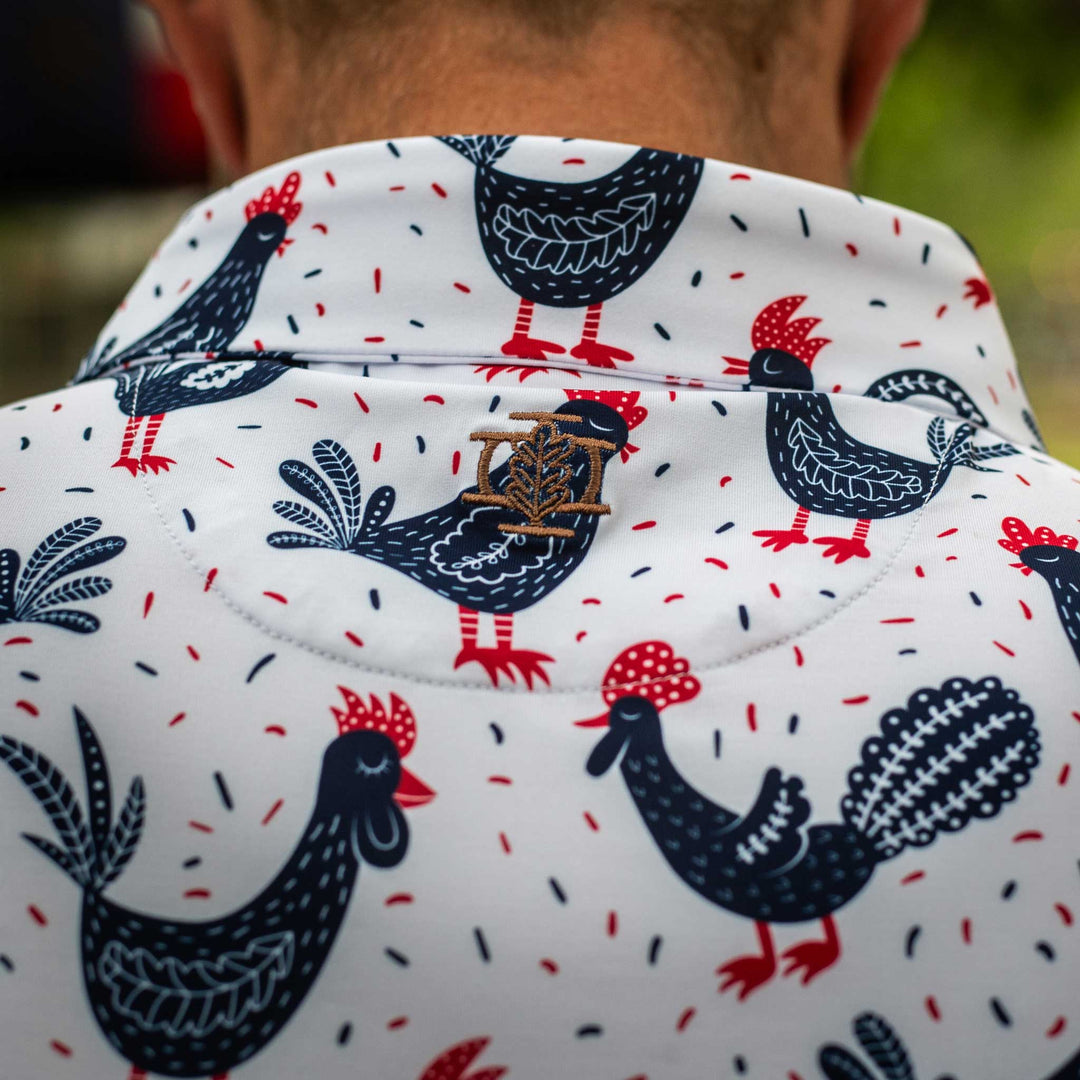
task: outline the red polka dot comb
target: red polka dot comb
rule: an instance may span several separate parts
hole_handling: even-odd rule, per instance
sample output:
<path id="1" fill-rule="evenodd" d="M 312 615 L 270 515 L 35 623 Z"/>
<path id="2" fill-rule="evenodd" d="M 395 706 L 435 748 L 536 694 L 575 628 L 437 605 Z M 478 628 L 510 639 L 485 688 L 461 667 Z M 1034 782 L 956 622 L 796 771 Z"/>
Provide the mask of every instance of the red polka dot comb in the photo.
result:
<path id="1" fill-rule="evenodd" d="M 1022 519 L 1015 517 L 1006 517 L 1002 522 L 1003 538 L 999 538 L 998 544 L 1007 551 L 1018 555 L 1027 548 L 1035 546 L 1055 546 L 1075 550 L 1078 545 L 1078 538 L 1068 534 L 1057 534 L 1047 526 L 1039 526 L 1033 532 Z M 1021 562 L 1009 564 L 1021 570 L 1024 575 L 1032 574 L 1032 568 Z"/>
<path id="2" fill-rule="evenodd" d="M 697 678 L 690 674 L 689 660 L 677 656 L 669 644 L 660 640 L 643 641 L 622 651 L 608 668 L 602 683 L 603 698 L 608 710 L 619 697 L 634 696 L 646 698 L 659 712 L 671 705 L 692 700 L 700 692 L 701 686 Z M 588 727 L 607 726 L 609 715 L 605 712 L 599 716 L 577 722 L 577 726 Z"/>
<path id="3" fill-rule="evenodd" d="M 464 1041 L 449 1048 L 426 1068 L 418 1080 L 498 1080 L 509 1071 L 503 1066 L 491 1066 L 483 1068 L 466 1076 L 466 1072 L 475 1059 L 480 1055 L 490 1042 L 489 1038 L 481 1037 Z"/>
<path id="4" fill-rule="evenodd" d="M 831 339 L 809 336 L 815 327 L 821 323 L 821 318 L 809 317 L 791 319 L 794 313 L 806 299 L 806 295 L 791 295 L 775 301 L 764 308 L 755 318 L 751 333 L 751 343 L 755 351 L 763 349 L 775 349 L 783 351 L 800 359 L 807 367 L 811 367 L 818 353 Z M 743 359 L 725 356 L 727 364 L 724 374 L 746 375 L 749 370 L 749 362 Z"/>
<path id="5" fill-rule="evenodd" d="M 330 707 L 337 724 L 339 736 L 358 730 L 377 731 L 387 736 L 394 743 L 400 759 L 404 759 L 414 748 L 417 733 L 415 718 L 409 705 L 395 693 L 391 693 L 389 713 L 380 698 L 373 694 L 367 703 L 351 689 L 339 685 L 345 708 Z M 402 766 L 401 779 L 394 797 L 402 807 L 423 805 L 435 797 L 435 792 Z"/>
<path id="6" fill-rule="evenodd" d="M 600 402 L 615 410 L 622 418 L 627 425 L 628 429 L 632 430 L 643 422 L 648 417 L 648 410 L 638 403 L 640 394 L 636 391 L 565 389 L 568 400 L 591 400 Z M 621 450 L 621 458 L 623 462 L 628 461 L 631 454 L 638 452 L 639 447 L 627 442 Z"/>

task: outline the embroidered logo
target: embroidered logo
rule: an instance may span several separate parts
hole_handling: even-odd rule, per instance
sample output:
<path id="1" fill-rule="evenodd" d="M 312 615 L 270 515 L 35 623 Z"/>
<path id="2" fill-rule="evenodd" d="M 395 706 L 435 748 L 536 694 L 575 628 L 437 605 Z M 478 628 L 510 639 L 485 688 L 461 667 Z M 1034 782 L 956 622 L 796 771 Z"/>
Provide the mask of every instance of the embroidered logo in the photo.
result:
<path id="1" fill-rule="evenodd" d="M 602 515 L 611 513 L 610 506 L 598 501 L 603 469 L 601 451 L 616 451 L 616 445 L 608 441 L 562 432 L 559 425 L 582 423 L 581 418 L 565 413 L 535 412 L 513 412 L 509 419 L 535 422 L 528 432 L 483 431 L 471 433 L 470 440 L 484 442 L 477 469 L 477 492 L 464 492 L 461 497 L 463 502 L 490 507 L 503 507 L 517 512 L 527 518 L 527 524 L 500 523 L 497 528 L 505 533 L 547 537 L 574 538 L 575 530 L 546 523 L 552 515 L 570 513 Z M 490 478 L 491 461 L 496 448 L 504 443 L 511 444 L 512 452 L 507 464 L 509 479 L 501 493 L 493 490 Z M 588 453 L 589 479 L 582 497 L 575 502 L 571 485 L 574 474 L 573 458 L 578 449 Z"/>

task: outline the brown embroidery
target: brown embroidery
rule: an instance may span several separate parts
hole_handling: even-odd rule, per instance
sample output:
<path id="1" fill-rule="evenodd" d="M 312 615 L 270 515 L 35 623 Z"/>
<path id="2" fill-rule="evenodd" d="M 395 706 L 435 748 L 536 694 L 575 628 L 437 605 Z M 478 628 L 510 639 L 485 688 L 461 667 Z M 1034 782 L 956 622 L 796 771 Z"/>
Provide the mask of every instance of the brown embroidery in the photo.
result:
<path id="1" fill-rule="evenodd" d="M 497 526 L 501 532 L 545 537 L 574 538 L 573 529 L 546 525 L 544 520 L 556 513 L 610 514 L 611 506 L 597 501 L 602 479 L 601 450 L 616 451 L 616 444 L 603 440 L 561 433 L 558 424 L 580 423 L 581 419 L 570 414 L 543 412 L 513 412 L 509 419 L 534 421 L 534 426 L 527 432 L 474 432 L 469 438 L 484 443 L 477 469 L 478 492 L 464 492 L 461 499 L 467 503 L 516 510 L 529 521 L 524 525 L 502 523 Z M 492 489 L 489 473 L 494 450 L 503 443 L 511 443 L 512 452 L 508 462 L 509 482 L 501 494 Z M 577 449 L 584 449 L 589 455 L 589 481 L 581 502 L 573 502 L 570 484 L 573 474 L 572 457 Z"/>

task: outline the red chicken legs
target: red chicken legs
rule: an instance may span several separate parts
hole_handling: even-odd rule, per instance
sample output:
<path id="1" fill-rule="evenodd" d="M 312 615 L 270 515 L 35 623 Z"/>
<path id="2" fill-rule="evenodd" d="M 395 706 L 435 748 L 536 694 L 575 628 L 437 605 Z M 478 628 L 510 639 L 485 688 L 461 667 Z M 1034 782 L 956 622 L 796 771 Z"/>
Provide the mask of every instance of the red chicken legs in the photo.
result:
<path id="1" fill-rule="evenodd" d="M 156 475 L 159 470 L 168 471 L 168 466 L 175 463 L 174 459 L 152 453 L 153 444 L 165 414 L 159 413 L 148 417 L 136 416 L 128 417 L 119 458 L 113 464 L 113 468 L 122 467 L 127 469 L 133 477 L 140 471 L 151 470 Z M 131 452 L 140 427 L 144 419 L 148 420 L 143 437 L 142 452 L 139 457 L 132 457 Z"/>
<path id="2" fill-rule="evenodd" d="M 826 536 L 813 539 L 814 543 L 827 546 L 822 557 L 835 559 L 838 565 L 852 558 L 870 558 L 870 552 L 865 542 L 870 526 L 870 519 L 858 519 L 851 537 Z M 771 547 L 778 553 L 791 545 L 807 543 L 806 526 L 810 516 L 810 510 L 799 506 L 790 529 L 760 530 L 754 531 L 753 536 L 764 537 L 762 547 Z"/>
<path id="3" fill-rule="evenodd" d="M 459 615 L 462 645 L 454 664 L 455 669 L 471 662 L 476 662 L 482 665 L 493 685 L 498 685 L 499 673 L 503 674 L 512 682 L 516 680 L 515 669 L 520 674 L 529 689 L 533 689 L 533 679 L 538 678 L 551 685 L 542 663 L 553 663 L 555 658 L 537 651 L 517 649 L 512 648 L 513 614 L 494 614 L 496 643 L 494 647 L 482 647 L 478 645 L 479 612 L 459 605 Z"/>
<path id="4" fill-rule="evenodd" d="M 723 992 L 738 986 L 737 998 L 741 1001 L 776 975 L 777 961 L 770 924 L 756 920 L 755 924 L 762 953 L 737 957 L 718 967 L 716 974 L 723 977 L 718 991 Z M 821 920 L 825 936 L 824 940 L 811 940 L 799 943 L 784 952 L 780 958 L 787 964 L 782 974 L 789 977 L 802 969 L 801 983 L 805 985 L 840 959 L 841 947 L 833 918 L 830 914 Z"/>
<path id="5" fill-rule="evenodd" d="M 570 355 L 577 359 L 585 361 L 589 366 L 612 369 L 616 367 L 616 361 L 628 362 L 633 360 L 633 353 L 599 341 L 598 336 L 602 304 L 598 303 L 587 307 L 580 340 L 570 351 Z M 524 360 L 548 360 L 548 354 L 561 354 L 566 352 L 564 347 L 556 343 L 531 337 L 530 332 L 535 305 L 532 300 L 520 299 L 513 335 L 501 348 L 502 354 Z"/>

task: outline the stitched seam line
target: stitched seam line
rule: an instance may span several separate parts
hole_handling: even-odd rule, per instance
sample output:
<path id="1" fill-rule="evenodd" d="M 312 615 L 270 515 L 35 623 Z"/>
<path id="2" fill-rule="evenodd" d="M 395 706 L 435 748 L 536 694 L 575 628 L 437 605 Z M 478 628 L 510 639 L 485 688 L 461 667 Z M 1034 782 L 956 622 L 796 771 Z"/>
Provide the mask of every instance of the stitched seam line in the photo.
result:
<path id="1" fill-rule="evenodd" d="M 515 684 L 500 686 L 477 682 L 456 682 L 377 666 L 349 659 L 269 626 L 213 583 L 210 587 L 224 605 L 265 636 L 296 647 L 318 657 L 367 673 L 440 688 L 513 694 L 558 695 L 594 694 L 603 689 L 624 689 L 638 684 L 632 681 L 602 688 L 597 684 L 575 687 L 530 689 Z M 730 667 L 766 652 L 786 645 L 821 628 L 866 596 L 886 577 L 901 554 L 913 539 L 930 499 L 937 493 L 939 480 L 944 463 L 943 457 L 939 462 L 923 502 L 914 513 L 912 523 L 906 535 L 873 578 L 830 612 L 803 627 L 725 659 L 698 666 L 692 666 L 692 673 L 699 674 Z M 190 567 L 200 579 L 205 579 L 206 571 L 202 570 L 171 527 L 151 488 L 145 472 L 141 478 L 145 492 L 165 531 Z M 140 371 L 132 398 L 131 419 L 138 417 L 137 402 L 145 368 Z"/>

